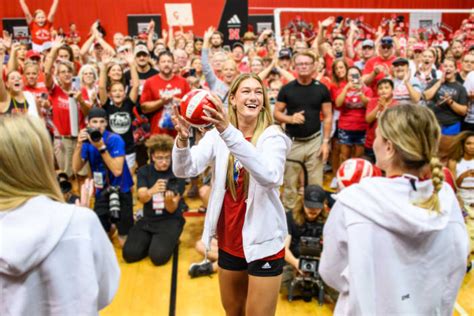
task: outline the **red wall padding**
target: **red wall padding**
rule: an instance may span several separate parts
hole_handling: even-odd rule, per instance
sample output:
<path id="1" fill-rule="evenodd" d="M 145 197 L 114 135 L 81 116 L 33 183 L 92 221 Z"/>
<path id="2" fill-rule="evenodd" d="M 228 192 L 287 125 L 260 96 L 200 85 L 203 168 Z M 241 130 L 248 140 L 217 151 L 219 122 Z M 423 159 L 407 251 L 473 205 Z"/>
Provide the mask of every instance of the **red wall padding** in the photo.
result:
<path id="1" fill-rule="evenodd" d="M 63 26 L 67 32 L 67 25 L 73 21 L 77 23 L 81 34 L 84 40 L 91 24 L 99 18 L 107 31 L 109 41 L 114 32 L 127 32 L 127 14 L 162 14 L 162 25 L 167 28 L 164 6 L 164 1 L 148 0 L 61 0 L 55 20 L 55 26 Z M 249 14 L 272 13 L 271 9 L 264 11 L 252 9 L 256 7 L 275 7 L 277 2 L 278 7 L 327 7 L 366 8 L 459 8 L 469 9 L 473 2 L 469 0 L 432 0 L 398 1 L 363 0 L 337 1 L 295 0 L 249 0 Z M 211 25 L 217 26 L 225 0 L 172 0 L 171 3 L 192 3 L 195 25 L 193 29 L 196 34 L 202 35 L 205 29 Z M 23 16 L 19 3 L 15 0 L 0 0 L 0 17 L 19 17 Z M 43 9 L 47 12 L 51 4 L 51 0 L 26 0 L 31 12 L 39 8 Z M 443 17 L 443 21 L 452 26 L 457 28 L 463 18 L 468 16 L 448 14 Z M 380 21 L 381 15 L 369 14 L 364 21 L 375 24 Z M 283 14 L 282 19 L 283 25 L 293 18 L 296 14 Z M 313 14 L 298 14 L 308 21 L 319 18 Z M 318 17 L 322 18 L 326 15 L 322 15 Z"/>

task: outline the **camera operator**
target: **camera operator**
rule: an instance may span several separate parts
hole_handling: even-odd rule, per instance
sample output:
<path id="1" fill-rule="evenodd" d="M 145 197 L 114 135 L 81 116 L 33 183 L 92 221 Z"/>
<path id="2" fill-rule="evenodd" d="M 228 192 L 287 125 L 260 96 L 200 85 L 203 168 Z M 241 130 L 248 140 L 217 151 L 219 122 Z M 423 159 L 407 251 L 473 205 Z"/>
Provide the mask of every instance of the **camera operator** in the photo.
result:
<path id="1" fill-rule="evenodd" d="M 129 169 L 125 160 L 125 144 L 122 138 L 118 135 L 110 132 L 106 130 L 107 122 L 107 114 L 105 110 L 101 108 L 94 108 L 89 112 L 87 128 L 81 130 L 78 136 L 78 141 L 73 156 L 73 167 L 74 171 L 80 170 L 86 162 L 89 162 L 93 176 L 94 184 L 97 189 L 96 193 L 94 209 L 106 231 L 110 232 L 112 223 L 116 224 L 119 235 L 119 239 L 121 246 L 125 242 L 126 236 L 133 225 L 133 208 L 131 188 L 133 185 L 133 181 Z"/>
<path id="2" fill-rule="evenodd" d="M 293 299 L 295 288 L 300 293 L 304 300 L 309 301 L 313 295 L 314 286 L 320 279 L 317 273 L 317 268 L 322 247 L 322 236 L 326 213 L 328 208 L 326 194 L 322 188 L 318 185 L 309 185 L 305 187 L 304 196 L 304 205 L 296 208 L 291 212 L 286 212 L 286 218 L 288 226 L 288 235 L 285 242 L 285 260 L 287 264 L 283 269 L 282 288 L 284 293 L 288 288 L 288 295 L 289 301 Z M 311 255 L 304 253 L 302 247 L 311 249 Z"/>
<path id="3" fill-rule="evenodd" d="M 171 169 L 171 153 L 174 142 L 172 136 L 161 134 L 150 137 L 146 142 L 152 162 L 140 168 L 137 174 L 138 200 L 144 204 L 144 217 L 137 222 L 130 232 L 123 249 L 123 257 L 126 262 L 130 263 L 139 261 L 149 256 L 154 265 L 163 265 L 169 260 L 178 241 L 184 225 L 184 219 L 181 213 L 185 206 L 182 196 L 185 186 L 185 180 L 176 178 Z"/>
<path id="4" fill-rule="evenodd" d="M 287 264 L 285 267 L 282 282 L 284 286 L 289 284 L 296 274 L 302 275 L 304 274 L 300 269 L 300 237 L 309 237 L 322 238 L 322 232 L 325 219 L 322 214 L 327 202 L 326 196 L 324 190 L 318 185 L 309 185 L 305 187 L 304 196 L 304 206 L 291 212 L 286 212 L 288 229 L 288 234 L 285 243 L 285 260 Z"/>

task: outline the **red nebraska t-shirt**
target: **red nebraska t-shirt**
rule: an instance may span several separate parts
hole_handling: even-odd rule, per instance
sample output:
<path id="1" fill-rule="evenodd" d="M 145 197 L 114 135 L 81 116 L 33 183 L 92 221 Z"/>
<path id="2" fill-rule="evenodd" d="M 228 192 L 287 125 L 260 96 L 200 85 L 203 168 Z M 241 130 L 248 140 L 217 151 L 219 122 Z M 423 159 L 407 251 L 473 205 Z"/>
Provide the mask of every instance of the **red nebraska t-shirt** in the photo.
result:
<path id="1" fill-rule="evenodd" d="M 372 73 L 377 65 L 383 65 L 387 70 L 389 74 L 392 66 L 392 62 L 396 59 L 396 56 L 393 56 L 388 59 L 383 59 L 383 58 L 379 56 L 375 56 L 368 60 L 365 66 L 363 71 L 363 75 L 369 74 Z M 387 75 L 383 72 L 380 72 L 375 78 L 370 86 L 375 94 L 377 90 L 376 87 L 377 82 L 385 77 Z"/>
<path id="2" fill-rule="evenodd" d="M 374 140 L 375 140 L 375 131 L 377 127 L 377 119 L 375 119 L 372 123 L 368 124 L 366 135 L 365 147 L 368 148 L 372 149 Z M 367 106 L 366 113 L 369 113 L 373 111 L 377 106 L 379 98 L 377 97 L 373 97 L 369 102 Z M 391 107 L 397 104 L 396 100 L 392 100 L 391 104 L 387 107 Z"/>
<path id="3" fill-rule="evenodd" d="M 35 21 L 33 21 L 29 24 L 29 28 L 31 33 L 32 42 L 36 44 L 41 45 L 46 42 L 49 42 L 51 39 L 51 33 L 50 31 L 52 27 L 52 23 L 48 21 L 45 22 L 43 26 L 39 26 Z"/>
<path id="4" fill-rule="evenodd" d="M 342 106 L 338 108 L 340 112 L 338 127 L 344 130 L 355 131 L 363 131 L 367 129 L 367 124 L 365 118 L 366 111 L 365 106 L 362 101 L 359 95 L 359 91 L 352 89 L 348 89 L 344 102 Z M 361 91 L 366 97 L 371 98 L 372 96 L 372 91 L 369 87 L 364 86 Z M 342 92 L 343 88 L 337 91 L 336 95 L 338 95 Z"/>
<path id="5" fill-rule="evenodd" d="M 70 114 L 69 105 L 69 96 L 65 93 L 63 89 L 57 85 L 54 85 L 50 92 L 50 98 L 52 105 L 53 122 L 58 131 L 61 136 L 70 136 L 71 134 Z M 85 123 L 84 116 L 82 112 L 78 102 L 78 109 L 79 129 L 85 128 Z"/>
<path id="6" fill-rule="evenodd" d="M 242 234 L 247 205 L 246 204 L 247 195 L 244 186 L 244 176 L 246 171 L 239 161 L 235 158 L 234 169 L 234 178 L 236 181 L 236 199 L 234 200 L 229 188 L 226 191 L 220 215 L 217 226 L 218 248 L 234 256 L 241 258 L 245 258 L 243 249 Z M 285 253 L 284 248 L 276 254 L 262 259 L 260 260 L 274 260 L 283 258 Z M 250 137 L 246 139 L 250 142 Z"/>
<path id="7" fill-rule="evenodd" d="M 140 105 L 146 102 L 159 100 L 164 95 L 171 95 L 180 99 L 191 90 L 186 80 L 180 76 L 174 76 L 169 80 L 165 80 L 158 74 L 151 77 L 145 81 L 142 94 L 140 100 Z M 172 102 L 171 102 L 154 112 L 149 114 L 152 116 L 151 121 L 151 134 L 166 134 L 174 136 L 177 134 L 174 128 L 162 128 L 164 122 L 160 122 L 164 113 L 171 115 L 172 113 Z"/>

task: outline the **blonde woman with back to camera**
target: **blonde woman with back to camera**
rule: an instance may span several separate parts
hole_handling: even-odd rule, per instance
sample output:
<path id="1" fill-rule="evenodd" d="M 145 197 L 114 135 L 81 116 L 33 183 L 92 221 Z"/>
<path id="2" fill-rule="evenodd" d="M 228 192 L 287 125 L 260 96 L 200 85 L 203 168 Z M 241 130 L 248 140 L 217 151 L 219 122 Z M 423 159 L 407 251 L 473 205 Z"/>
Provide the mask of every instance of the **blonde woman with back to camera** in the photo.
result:
<path id="1" fill-rule="evenodd" d="M 401 105 L 384 111 L 378 120 L 374 150 L 378 166 L 386 172 L 386 177 L 366 178 L 337 195 L 337 201 L 330 214 L 324 229 L 324 247 L 319 270 L 325 282 L 340 292 L 335 311 L 335 315 L 452 315 L 454 306 L 466 269 L 466 260 L 468 253 L 468 239 L 461 211 L 453 190 L 443 180 L 442 166 L 436 156 L 440 134 L 440 128 L 433 113 L 425 107 L 410 105 Z M 422 178 L 431 171 L 432 179 Z"/>
<path id="2" fill-rule="evenodd" d="M 68 205 L 64 202 L 55 174 L 53 152 L 48 133 L 40 119 L 28 116 L 0 117 L 0 188 L 0 285 L 2 293 L 0 297 L 0 315 L 98 315 L 98 311 L 108 305 L 112 300 L 118 287 L 120 272 L 113 248 L 104 231 L 96 215 L 90 210 L 78 206 Z"/>

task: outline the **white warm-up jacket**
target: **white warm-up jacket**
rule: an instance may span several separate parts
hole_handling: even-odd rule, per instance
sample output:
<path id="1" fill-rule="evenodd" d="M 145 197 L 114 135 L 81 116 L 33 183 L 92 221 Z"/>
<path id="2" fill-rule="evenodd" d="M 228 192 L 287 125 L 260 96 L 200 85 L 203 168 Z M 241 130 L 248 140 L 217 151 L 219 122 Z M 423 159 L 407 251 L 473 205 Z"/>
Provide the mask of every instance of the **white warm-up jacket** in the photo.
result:
<path id="1" fill-rule="evenodd" d="M 319 269 L 320 274 L 326 283 L 340 292 L 334 315 L 452 315 L 454 304 L 466 270 L 468 250 L 468 238 L 461 211 L 454 193 L 448 184 L 444 183 L 439 193 L 441 212 L 437 213 L 413 205 L 412 201 L 422 201 L 432 193 L 433 188 L 431 180 L 415 182 L 415 190 L 407 177 L 389 178 L 365 178 L 358 184 L 344 190 L 336 196 L 337 200 L 324 227 L 324 247 Z"/>
<path id="2" fill-rule="evenodd" d="M 279 197 L 279 189 L 282 184 L 286 157 L 291 147 L 291 141 L 277 126 L 273 125 L 267 128 L 260 136 L 255 146 L 246 140 L 241 132 L 230 124 L 226 130 L 221 133 L 214 129 L 206 133 L 197 146 L 190 148 L 178 148 L 174 146 L 172 155 L 173 163 L 173 171 L 177 177 L 194 177 L 203 172 L 207 166 L 212 165 L 212 190 L 207 211 L 202 239 L 209 250 L 212 237 L 216 236 L 216 230 L 226 190 L 226 179 L 229 151 L 233 154 L 241 163 L 250 175 L 247 201 L 247 207 L 242 234 L 244 254 L 248 263 L 278 253 L 284 246 L 287 230 L 285 212 Z"/>
<path id="3" fill-rule="evenodd" d="M 44 196 L 38 196 L 29 200 L 18 208 L 0 212 L 0 316 L 25 315 L 56 315 L 60 316 L 75 315 L 98 315 L 98 311 L 108 305 L 112 300 L 118 288 L 120 271 L 113 247 L 101 225 L 97 216 L 92 210 L 54 201 Z"/>

